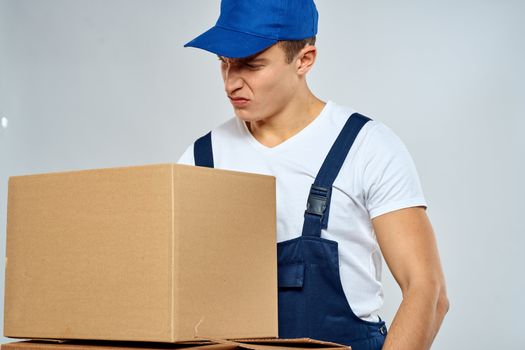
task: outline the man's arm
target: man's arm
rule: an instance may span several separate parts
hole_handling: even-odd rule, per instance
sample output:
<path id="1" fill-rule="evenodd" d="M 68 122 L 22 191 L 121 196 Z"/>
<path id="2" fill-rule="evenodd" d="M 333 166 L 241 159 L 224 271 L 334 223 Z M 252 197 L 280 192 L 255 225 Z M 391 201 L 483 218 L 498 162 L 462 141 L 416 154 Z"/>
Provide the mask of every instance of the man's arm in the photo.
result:
<path id="1" fill-rule="evenodd" d="M 404 350 L 429 349 L 449 308 L 449 303 L 446 293 L 445 281 L 440 261 L 435 238 L 432 227 L 424 209 L 420 207 L 413 207 L 395 211 L 378 216 L 372 220 L 380 248 L 387 264 L 402 291 L 403 299 L 388 332 L 383 350 L 400 349 Z"/>

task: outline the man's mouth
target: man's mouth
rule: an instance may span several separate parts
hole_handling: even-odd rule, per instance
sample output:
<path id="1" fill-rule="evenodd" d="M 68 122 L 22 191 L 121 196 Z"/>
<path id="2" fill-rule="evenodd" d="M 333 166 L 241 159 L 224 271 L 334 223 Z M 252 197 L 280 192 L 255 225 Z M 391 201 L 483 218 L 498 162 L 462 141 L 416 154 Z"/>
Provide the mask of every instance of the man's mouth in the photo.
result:
<path id="1" fill-rule="evenodd" d="M 250 100 L 246 99 L 247 98 L 237 97 L 230 97 L 230 100 L 233 105 L 237 107 L 241 107 L 246 105 Z"/>

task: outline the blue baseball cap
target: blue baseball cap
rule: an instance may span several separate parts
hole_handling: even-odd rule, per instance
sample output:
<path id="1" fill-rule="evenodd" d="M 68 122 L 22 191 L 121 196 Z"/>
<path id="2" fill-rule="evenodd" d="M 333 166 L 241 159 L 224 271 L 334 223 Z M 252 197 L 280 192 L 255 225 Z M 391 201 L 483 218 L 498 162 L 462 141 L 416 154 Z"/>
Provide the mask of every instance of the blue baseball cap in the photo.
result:
<path id="1" fill-rule="evenodd" d="M 214 27 L 184 45 L 184 47 L 193 47 L 201 49 L 229 58 L 239 58 L 251 56 L 271 46 L 281 40 L 300 40 L 311 37 L 317 34 L 318 18 L 318 13 L 313 0 L 221 0 L 220 15 Z"/>

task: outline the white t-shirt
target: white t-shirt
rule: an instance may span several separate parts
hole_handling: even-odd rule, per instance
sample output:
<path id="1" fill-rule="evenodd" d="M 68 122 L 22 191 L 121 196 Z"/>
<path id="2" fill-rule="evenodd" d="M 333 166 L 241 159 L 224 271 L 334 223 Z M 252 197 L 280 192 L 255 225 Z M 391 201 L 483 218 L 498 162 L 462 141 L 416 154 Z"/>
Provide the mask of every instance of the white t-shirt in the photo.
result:
<path id="1" fill-rule="evenodd" d="M 359 317 L 368 321 L 378 321 L 377 313 L 383 303 L 383 294 L 381 280 L 382 261 L 371 219 L 385 213 L 407 207 L 426 206 L 419 179 L 413 160 L 402 141 L 385 125 L 378 121 L 372 120 L 365 124 L 356 139 L 333 186 L 327 230 L 322 230 L 321 237 L 338 242 L 341 280 L 345 294 L 354 313 Z M 278 242 L 296 238 L 302 234 L 303 218 L 310 187 L 331 147 L 348 118 L 355 111 L 329 101 L 317 118 L 298 133 L 275 147 L 267 147 L 257 141 L 241 119 L 233 117 L 212 131 L 212 143 L 215 168 L 271 175 L 276 177 L 277 237 Z M 190 145 L 178 162 L 184 164 L 194 165 L 193 145 Z"/>

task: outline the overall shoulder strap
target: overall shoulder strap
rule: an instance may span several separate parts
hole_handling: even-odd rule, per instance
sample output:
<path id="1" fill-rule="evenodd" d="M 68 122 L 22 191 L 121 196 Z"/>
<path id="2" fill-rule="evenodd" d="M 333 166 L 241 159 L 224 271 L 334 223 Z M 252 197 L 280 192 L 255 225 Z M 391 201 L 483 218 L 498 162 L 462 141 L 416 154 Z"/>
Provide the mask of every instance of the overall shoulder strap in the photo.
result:
<path id="1" fill-rule="evenodd" d="M 372 119 L 357 113 L 353 113 L 348 119 L 331 148 L 322 165 L 310 190 L 307 203 L 307 208 L 304 215 L 304 221 L 302 235 L 320 237 L 321 233 L 321 229 L 326 229 L 328 221 L 332 188 L 332 186 L 358 134 L 364 125 Z"/>
<path id="2" fill-rule="evenodd" d="M 212 147 L 211 130 L 210 132 L 196 140 L 194 144 L 194 155 L 195 165 L 197 166 L 214 168 L 213 151 Z"/>

